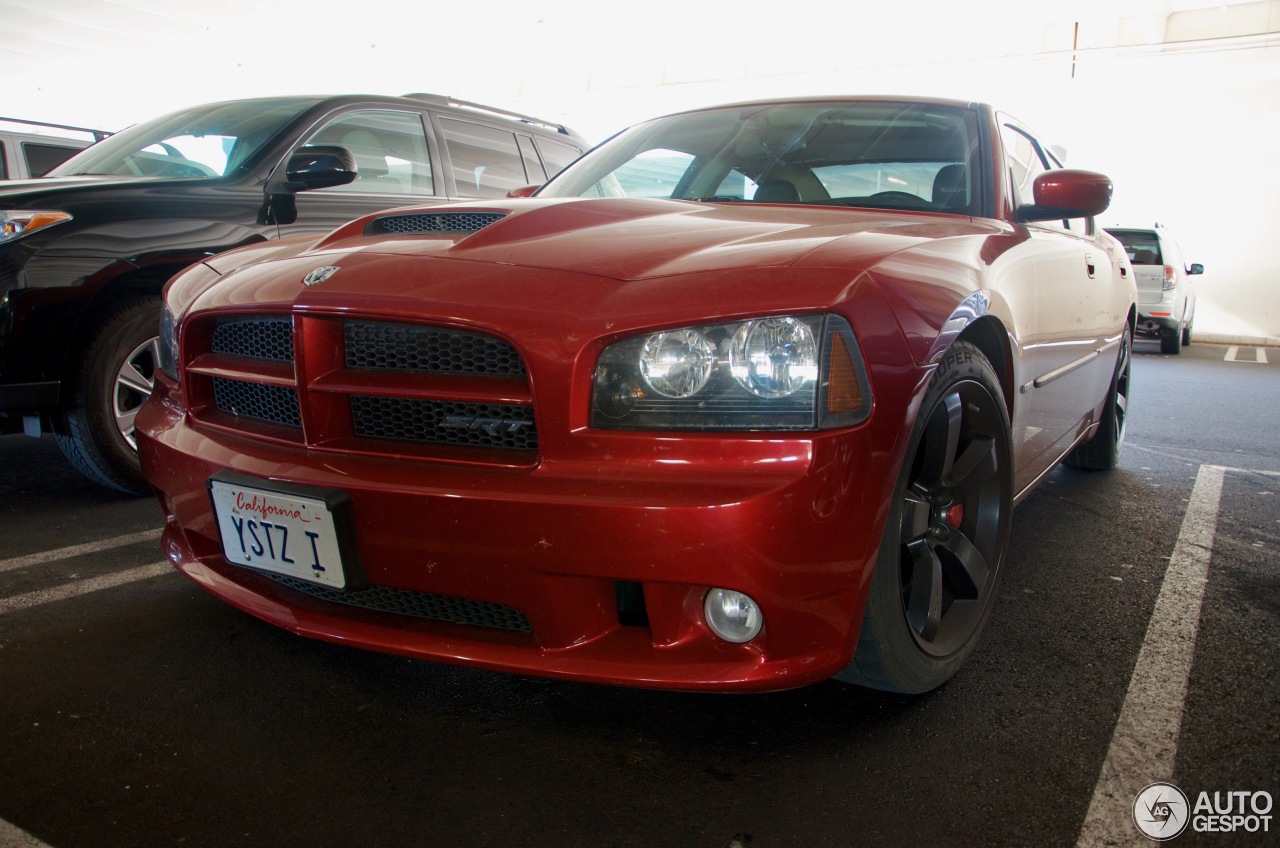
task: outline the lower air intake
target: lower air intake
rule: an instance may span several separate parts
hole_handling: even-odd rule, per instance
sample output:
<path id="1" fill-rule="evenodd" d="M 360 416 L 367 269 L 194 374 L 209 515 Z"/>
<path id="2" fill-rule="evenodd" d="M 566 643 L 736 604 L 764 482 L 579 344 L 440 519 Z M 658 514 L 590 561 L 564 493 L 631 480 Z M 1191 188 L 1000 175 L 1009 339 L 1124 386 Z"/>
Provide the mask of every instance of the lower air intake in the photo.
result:
<path id="1" fill-rule="evenodd" d="M 532 633 L 532 628 L 526 617 L 519 611 L 503 605 L 388 587 L 376 586 L 357 591 L 339 591 L 284 575 L 264 572 L 258 572 L 290 588 L 327 601 L 378 611 L 467 625 L 527 633 Z"/>

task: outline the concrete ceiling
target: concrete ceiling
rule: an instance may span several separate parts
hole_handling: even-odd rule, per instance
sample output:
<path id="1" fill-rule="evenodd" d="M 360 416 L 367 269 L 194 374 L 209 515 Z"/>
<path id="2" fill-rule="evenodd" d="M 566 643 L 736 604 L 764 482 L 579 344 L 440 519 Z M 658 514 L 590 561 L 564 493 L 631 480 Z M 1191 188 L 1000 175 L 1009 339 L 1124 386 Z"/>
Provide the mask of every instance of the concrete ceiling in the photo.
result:
<path id="1" fill-rule="evenodd" d="M 1230 50 L 1275 41 L 1280 28 L 1280 0 L 1081 0 L 1065 3 L 983 0 L 962 4 L 941 0 L 906 0 L 869 9 L 858 3 L 815 6 L 801 14 L 781 14 L 776 0 L 689 2 L 658 0 L 627 6 L 568 0 L 492 0 L 480 7 L 401 0 L 365 0 L 357 4 L 327 0 L 0 0 L 0 73 L 5 81 L 5 113 L 63 123 L 82 123 L 111 129 L 195 102 L 272 93 L 363 91 L 386 93 L 427 90 L 506 106 L 551 103 L 596 92 L 665 89 L 679 108 L 682 87 L 690 93 L 709 83 L 737 83 L 744 93 L 777 88 L 792 80 L 812 89 L 815 78 L 857 79 L 860 71 L 971 63 L 1012 57 L 1080 61 L 1096 55 L 1163 50 Z"/>

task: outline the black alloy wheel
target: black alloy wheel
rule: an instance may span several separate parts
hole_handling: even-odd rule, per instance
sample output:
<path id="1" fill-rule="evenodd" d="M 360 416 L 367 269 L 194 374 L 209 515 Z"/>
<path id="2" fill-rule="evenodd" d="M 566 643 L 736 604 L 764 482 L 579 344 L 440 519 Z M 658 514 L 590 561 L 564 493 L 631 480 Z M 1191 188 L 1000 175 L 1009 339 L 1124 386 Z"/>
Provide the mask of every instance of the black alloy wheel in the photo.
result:
<path id="1" fill-rule="evenodd" d="M 971 652 L 990 613 L 1009 540 L 1012 505 L 1012 452 L 1008 412 L 995 370 L 977 347 L 962 341 L 955 344 L 938 367 L 925 394 L 911 437 L 882 541 L 854 661 L 836 677 L 856 684 L 893 691 L 917 693 L 936 688 L 952 676 Z"/>
<path id="2" fill-rule="evenodd" d="M 1001 468 L 1008 465 L 1007 427 L 1002 426 L 1003 409 L 994 404 L 986 388 L 977 381 L 960 381 L 934 405 L 928 416 L 900 508 L 899 569 L 903 613 L 918 647 L 934 656 L 947 656 L 962 647 L 980 623 L 991 598 L 989 591 L 1003 546 L 1000 528 L 1006 517 L 1008 490 Z"/>

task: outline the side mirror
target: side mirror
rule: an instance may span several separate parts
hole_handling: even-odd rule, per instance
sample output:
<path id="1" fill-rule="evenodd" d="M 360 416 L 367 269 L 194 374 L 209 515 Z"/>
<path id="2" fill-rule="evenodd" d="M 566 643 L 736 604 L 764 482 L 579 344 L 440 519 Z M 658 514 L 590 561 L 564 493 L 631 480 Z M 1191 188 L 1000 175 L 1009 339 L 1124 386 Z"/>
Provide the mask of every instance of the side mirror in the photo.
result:
<path id="1" fill-rule="evenodd" d="M 532 196 L 541 186 L 539 185 L 527 185 L 511 189 L 507 194 L 507 198 L 524 198 Z"/>
<path id="2" fill-rule="evenodd" d="M 1197 263 L 1195 263 L 1190 266 L 1187 273 L 1190 275 L 1199 275 L 1204 273 L 1204 265 Z"/>
<path id="3" fill-rule="evenodd" d="M 1044 172 L 1036 178 L 1033 185 L 1034 203 L 1019 207 L 1016 213 L 1017 219 L 1022 222 L 1089 217 L 1099 215 L 1109 207 L 1113 188 L 1112 182 L 1107 176 L 1094 172 L 1070 169 L 1061 169 Z"/>
<path id="4" fill-rule="evenodd" d="M 304 147 L 292 154 L 286 166 L 286 189 L 290 191 L 301 191 L 325 188 L 352 183 L 358 174 L 354 156 L 347 149 L 339 146 L 317 145 Z"/>

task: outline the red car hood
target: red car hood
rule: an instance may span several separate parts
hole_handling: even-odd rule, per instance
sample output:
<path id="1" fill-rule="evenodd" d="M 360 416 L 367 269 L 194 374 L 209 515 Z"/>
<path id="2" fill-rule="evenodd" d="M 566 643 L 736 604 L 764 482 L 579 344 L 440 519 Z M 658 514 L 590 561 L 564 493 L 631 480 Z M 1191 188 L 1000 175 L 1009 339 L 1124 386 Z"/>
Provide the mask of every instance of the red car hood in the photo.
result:
<path id="1" fill-rule="evenodd" d="M 447 204 L 393 210 L 357 220 L 320 239 L 300 238 L 249 247 L 210 258 L 205 263 L 222 274 L 240 269 L 220 290 L 219 302 L 243 304 L 277 302 L 339 303 L 344 297 L 423 296 L 428 290 L 454 303 L 475 298 L 493 305 L 496 290 L 508 304 L 544 302 L 549 293 L 513 290 L 501 267 L 512 266 L 582 275 L 584 290 L 575 289 L 575 297 L 590 298 L 588 278 L 653 282 L 699 273 L 744 271 L 735 281 L 735 301 L 750 296 L 743 284 L 763 270 L 799 265 L 836 270 L 827 285 L 838 289 L 886 257 L 928 241 L 953 236 L 993 233 L 992 225 L 957 216 L 763 204 L 716 204 L 644 199 L 517 199 L 483 203 Z M 477 231 L 376 235 L 377 219 L 411 215 L 502 215 Z M 671 293 L 677 299 L 698 298 L 725 306 L 722 276 L 719 282 Z M 193 300 L 213 279 L 179 280 L 178 306 Z M 320 266 L 338 266 L 339 272 L 314 288 L 305 286 L 302 278 Z M 411 263 L 417 257 L 458 261 L 457 273 L 445 274 L 433 263 Z M 490 282 L 496 272 L 504 282 Z"/>
<path id="2" fill-rule="evenodd" d="M 929 238 L 975 232 L 981 229 L 968 219 L 948 216 L 816 207 L 737 204 L 709 204 L 666 200 L 576 199 L 514 200 L 481 204 L 449 204 L 414 210 L 399 210 L 354 221 L 322 240 L 315 249 L 363 251 L 401 255 L 437 255 L 445 258 L 577 272 L 623 280 L 638 280 L 712 270 L 792 265 L 839 240 L 854 240 L 860 246 L 851 251 L 865 261 L 877 259 Z M 473 233 L 367 238 L 363 233 L 370 220 L 416 212 L 453 214 L 496 213 L 505 216 Z M 852 260 L 848 245 L 840 251 L 842 265 Z"/>

